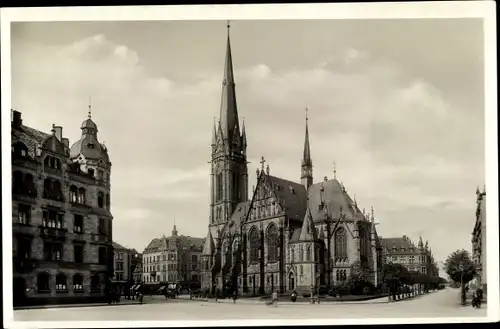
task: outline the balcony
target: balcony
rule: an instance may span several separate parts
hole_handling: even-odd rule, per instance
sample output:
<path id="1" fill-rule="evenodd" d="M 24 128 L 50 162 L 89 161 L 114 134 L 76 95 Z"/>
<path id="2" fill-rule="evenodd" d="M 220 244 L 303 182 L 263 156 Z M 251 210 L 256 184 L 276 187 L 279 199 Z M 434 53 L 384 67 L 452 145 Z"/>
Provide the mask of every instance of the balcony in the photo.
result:
<path id="1" fill-rule="evenodd" d="M 46 227 L 41 225 L 39 227 L 40 236 L 44 238 L 52 238 L 58 240 L 65 240 L 67 236 L 67 229 L 61 228 Z"/>

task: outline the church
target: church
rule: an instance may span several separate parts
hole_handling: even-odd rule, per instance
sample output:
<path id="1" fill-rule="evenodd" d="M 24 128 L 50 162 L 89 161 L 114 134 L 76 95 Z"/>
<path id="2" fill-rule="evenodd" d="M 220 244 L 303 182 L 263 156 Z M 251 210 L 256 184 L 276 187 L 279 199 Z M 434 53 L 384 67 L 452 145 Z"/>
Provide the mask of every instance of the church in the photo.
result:
<path id="1" fill-rule="evenodd" d="M 249 195 L 247 157 L 247 137 L 244 123 L 239 124 L 229 31 L 228 25 L 228 31 L 219 123 L 214 124 L 211 146 L 210 212 L 207 235 L 201 257 L 202 263 L 202 288 L 228 290 L 237 289 L 239 293 L 266 294 L 275 291 L 282 293 L 293 291 L 308 292 L 314 287 L 336 285 L 346 281 L 354 264 L 369 282 L 376 286 L 381 282 L 381 248 L 376 230 L 373 209 L 368 213 L 358 207 L 357 202 L 349 196 L 343 184 L 335 177 L 313 182 L 313 165 L 311 157 L 308 122 L 306 116 L 304 149 L 301 162 L 300 183 L 287 180 L 274 175 L 262 156 L 261 168 L 257 170 L 257 181 L 251 195 Z"/>

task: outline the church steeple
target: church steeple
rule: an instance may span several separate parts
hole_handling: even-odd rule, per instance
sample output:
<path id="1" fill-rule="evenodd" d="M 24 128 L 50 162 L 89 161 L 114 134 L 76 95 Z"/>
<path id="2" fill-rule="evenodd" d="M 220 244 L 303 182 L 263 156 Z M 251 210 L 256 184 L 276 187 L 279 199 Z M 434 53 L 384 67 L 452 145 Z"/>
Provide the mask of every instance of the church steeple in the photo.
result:
<path id="1" fill-rule="evenodd" d="M 308 110 L 306 107 L 306 120 L 305 139 L 304 144 L 303 157 L 301 165 L 301 182 L 306 188 L 310 187 L 313 183 L 313 173 L 311 156 L 309 139 L 308 126 Z"/>
<path id="2" fill-rule="evenodd" d="M 228 21 L 227 26 L 227 41 L 225 63 L 223 80 L 222 85 L 221 105 L 220 112 L 220 119 L 223 135 L 225 139 L 229 139 L 237 133 L 239 136 L 239 127 L 237 107 L 235 89 L 235 85 L 232 60 L 232 57 L 229 32 L 230 26 Z"/>

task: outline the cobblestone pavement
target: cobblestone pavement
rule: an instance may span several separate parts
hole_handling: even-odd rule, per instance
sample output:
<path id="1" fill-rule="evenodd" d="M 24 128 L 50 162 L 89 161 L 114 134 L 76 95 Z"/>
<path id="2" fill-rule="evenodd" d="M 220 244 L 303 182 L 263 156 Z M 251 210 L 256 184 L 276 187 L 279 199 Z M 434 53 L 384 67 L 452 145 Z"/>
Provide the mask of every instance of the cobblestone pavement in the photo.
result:
<path id="1" fill-rule="evenodd" d="M 143 305 L 105 306 L 75 308 L 18 310 L 14 312 L 14 321 L 124 321 L 137 320 L 148 321 L 209 320 L 256 319 L 302 319 L 306 318 L 319 319 L 338 319 L 395 318 L 420 317 L 424 318 L 447 317 L 486 317 L 486 307 L 475 309 L 470 306 L 464 307 L 460 306 L 459 291 L 454 289 L 445 289 L 445 290 L 428 294 L 412 299 L 388 303 L 381 300 L 361 303 L 325 303 L 313 305 L 305 303 L 283 303 L 275 307 L 266 305 L 262 303 L 249 303 L 242 300 L 234 304 L 228 301 L 219 303 L 202 301 L 174 300 L 169 300 L 163 303 L 147 303 Z"/>

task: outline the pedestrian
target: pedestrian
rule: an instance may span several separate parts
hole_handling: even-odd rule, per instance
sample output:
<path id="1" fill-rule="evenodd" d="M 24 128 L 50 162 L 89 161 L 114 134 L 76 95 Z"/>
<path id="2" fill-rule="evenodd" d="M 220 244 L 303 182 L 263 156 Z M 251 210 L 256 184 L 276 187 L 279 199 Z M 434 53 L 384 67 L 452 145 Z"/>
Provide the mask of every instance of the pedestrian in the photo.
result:
<path id="1" fill-rule="evenodd" d="M 233 293 L 233 303 L 236 303 L 237 295 L 237 290 L 234 290 Z"/>
<path id="2" fill-rule="evenodd" d="M 278 305 L 278 294 L 276 289 L 274 292 L 273 290 L 272 297 L 272 302 L 271 302 L 276 308 Z"/>
<path id="3" fill-rule="evenodd" d="M 217 287 L 215 290 L 215 302 L 217 303 L 218 302 L 219 294 L 219 290 Z"/>

